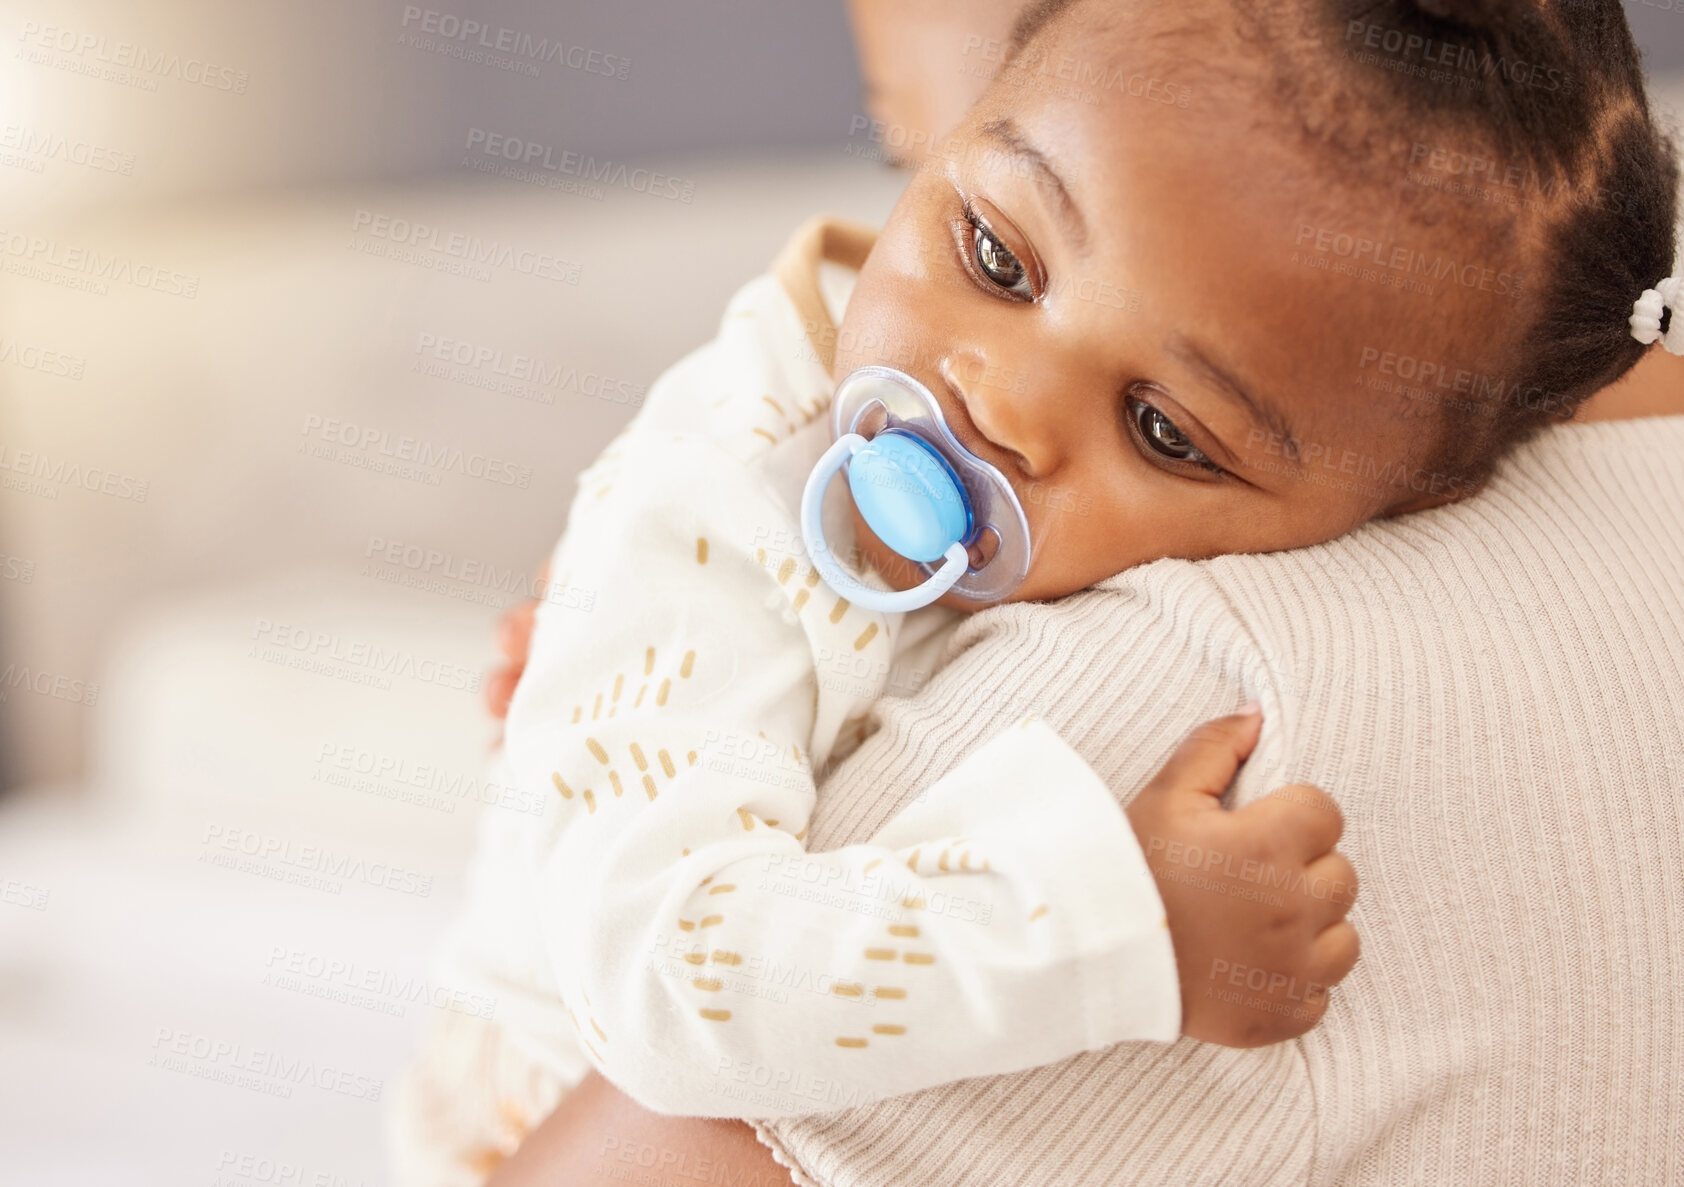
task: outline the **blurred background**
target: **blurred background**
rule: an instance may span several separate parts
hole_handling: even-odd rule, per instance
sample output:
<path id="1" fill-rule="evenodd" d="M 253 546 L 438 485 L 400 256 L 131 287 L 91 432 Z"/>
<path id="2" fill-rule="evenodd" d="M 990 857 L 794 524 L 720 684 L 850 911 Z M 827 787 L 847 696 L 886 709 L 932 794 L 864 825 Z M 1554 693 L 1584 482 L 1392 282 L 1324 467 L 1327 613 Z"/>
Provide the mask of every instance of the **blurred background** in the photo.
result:
<path id="1" fill-rule="evenodd" d="M 871 124 L 842 0 L 467 0 L 253 3 L 214 0 L 0 1 L 0 787 L 0 1160 L 6 1180 L 34 1184 L 372 1184 L 381 1182 L 380 1108 L 423 1018 L 450 994 L 427 981 L 425 953 L 453 904 L 479 812 L 542 810 L 484 779 L 494 731 L 478 690 L 500 611 L 537 593 L 532 575 L 562 526 L 577 474 L 630 416 L 659 371 L 708 338 L 730 292 L 760 271 L 798 222 L 819 211 L 880 223 L 903 184 L 884 156 L 907 131 Z M 1684 3 L 1627 5 L 1659 92 L 1670 104 L 1684 63 Z M 910 55 L 924 70 L 976 68 L 963 0 L 913 0 L 952 9 L 951 35 Z"/>

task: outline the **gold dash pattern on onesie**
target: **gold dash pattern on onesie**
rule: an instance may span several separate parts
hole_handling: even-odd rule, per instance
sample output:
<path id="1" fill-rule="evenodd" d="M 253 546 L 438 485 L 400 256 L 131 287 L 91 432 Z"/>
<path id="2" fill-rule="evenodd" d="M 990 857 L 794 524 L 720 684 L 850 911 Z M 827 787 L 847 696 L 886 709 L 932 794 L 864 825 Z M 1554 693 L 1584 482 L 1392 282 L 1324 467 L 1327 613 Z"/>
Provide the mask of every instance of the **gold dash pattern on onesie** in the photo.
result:
<path id="1" fill-rule="evenodd" d="M 867 1046 L 868 1042 L 865 1038 L 853 1037 L 837 1037 L 835 1042 L 838 1047 L 847 1048 L 863 1048 Z"/>
<path id="2" fill-rule="evenodd" d="M 698 537 L 696 545 L 696 559 L 698 564 L 703 565 L 707 564 L 708 560 L 708 540 L 704 537 Z"/>
<path id="3" fill-rule="evenodd" d="M 728 1021 L 731 1017 L 731 1012 L 727 1010 L 703 1008 L 699 1010 L 700 1016 L 705 1019 L 715 1021 Z"/>
<path id="4" fill-rule="evenodd" d="M 560 794 L 566 799 L 573 799 L 574 793 L 558 772 L 552 772 L 552 782 Z"/>

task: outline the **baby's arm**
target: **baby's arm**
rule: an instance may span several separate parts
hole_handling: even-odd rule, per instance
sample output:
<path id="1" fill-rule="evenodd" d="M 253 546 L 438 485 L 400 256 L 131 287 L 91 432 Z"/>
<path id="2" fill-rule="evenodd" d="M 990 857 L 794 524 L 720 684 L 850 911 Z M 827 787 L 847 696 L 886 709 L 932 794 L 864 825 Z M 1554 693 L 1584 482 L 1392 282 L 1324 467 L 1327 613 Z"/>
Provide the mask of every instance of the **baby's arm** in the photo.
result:
<path id="1" fill-rule="evenodd" d="M 507 746 L 521 786 L 548 788 L 555 810 L 540 822 L 534 885 L 549 964 L 584 1045 L 607 1076 L 651 1108 L 694 1115 L 767 1116 L 826 1111 L 974 1075 L 1010 1072 L 1125 1039 L 1171 1039 L 1179 1032 L 1180 1001 L 1173 952 L 1152 878 L 1121 807 L 1083 761 L 1036 720 L 1007 731 L 938 782 L 867 844 L 811 855 L 802 845 L 816 797 L 805 748 L 813 732 L 816 688 L 809 631 L 859 613 L 804 579 L 808 566 L 762 568 L 747 545 L 756 527 L 786 524 L 789 512 L 755 475 L 697 438 L 638 446 L 599 508 L 574 517 L 554 565 L 569 580 L 613 592 L 602 619 L 541 608 L 528 668 L 511 706 Z M 789 623 L 790 589 L 816 589 Z"/>

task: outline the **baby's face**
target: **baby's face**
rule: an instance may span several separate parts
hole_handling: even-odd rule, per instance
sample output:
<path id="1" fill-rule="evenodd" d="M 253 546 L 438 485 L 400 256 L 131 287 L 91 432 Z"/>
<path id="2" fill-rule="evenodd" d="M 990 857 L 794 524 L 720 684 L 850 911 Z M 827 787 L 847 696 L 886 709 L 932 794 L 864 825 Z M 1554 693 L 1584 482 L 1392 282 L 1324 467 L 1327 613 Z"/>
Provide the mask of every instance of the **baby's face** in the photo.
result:
<path id="1" fill-rule="evenodd" d="M 1492 374 L 1492 335 L 1477 328 L 1518 313 L 1515 295 L 1441 279 L 1426 293 L 1400 285 L 1397 249 L 1449 257 L 1458 249 L 1403 222 L 1342 204 L 1324 162 L 1250 132 L 1244 90 L 1149 64 L 1126 33 L 1092 38 L 1078 19 L 1057 23 L 1033 45 L 1029 67 L 1004 74 L 904 193 L 861 274 L 839 336 L 836 376 L 872 362 L 904 369 L 931 388 L 959 441 L 1008 477 L 1028 515 L 1034 548 L 1032 570 L 1011 600 L 1057 598 L 1149 560 L 1283 549 L 1327 541 L 1378 515 L 1432 505 L 1469 492 L 1462 477 L 1424 472 L 1451 389 L 1409 387 L 1402 374 Z M 861 549 L 894 587 L 909 588 L 923 576 L 881 544 L 855 514 Z M 1363 260 L 1349 266 L 1355 238 L 1373 240 Z M 1515 273 L 1518 261 L 1467 260 Z"/>

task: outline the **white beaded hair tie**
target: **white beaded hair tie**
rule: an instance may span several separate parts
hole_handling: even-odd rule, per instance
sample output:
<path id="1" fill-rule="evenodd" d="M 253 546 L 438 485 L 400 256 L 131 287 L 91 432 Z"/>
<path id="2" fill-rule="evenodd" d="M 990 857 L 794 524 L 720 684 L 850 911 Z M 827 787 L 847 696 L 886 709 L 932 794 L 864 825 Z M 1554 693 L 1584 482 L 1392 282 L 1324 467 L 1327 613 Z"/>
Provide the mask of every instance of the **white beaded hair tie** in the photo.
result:
<path id="1" fill-rule="evenodd" d="M 1632 337 L 1646 345 L 1660 340 L 1669 353 L 1684 355 L 1684 278 L 1673 276 L 1658 282 L 1656 286 L 1645 291 L 1635 303 L 1629 321 Z M 1670 310 L 1670 319 L 1663 336 L 1662 325 L 1663 312 Z"/>

